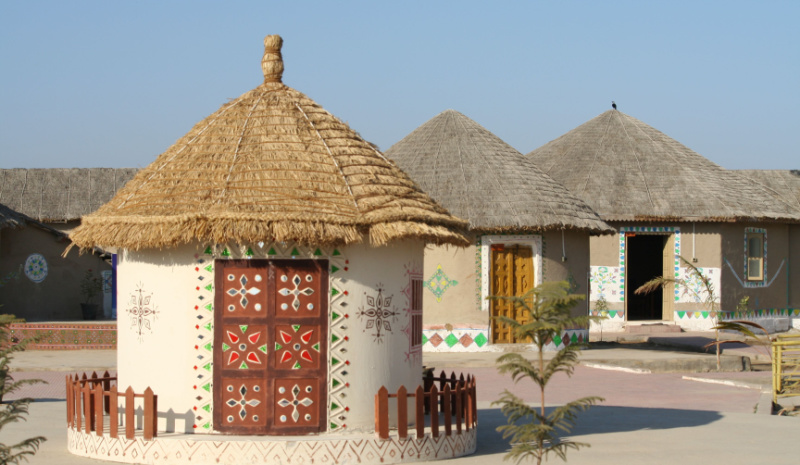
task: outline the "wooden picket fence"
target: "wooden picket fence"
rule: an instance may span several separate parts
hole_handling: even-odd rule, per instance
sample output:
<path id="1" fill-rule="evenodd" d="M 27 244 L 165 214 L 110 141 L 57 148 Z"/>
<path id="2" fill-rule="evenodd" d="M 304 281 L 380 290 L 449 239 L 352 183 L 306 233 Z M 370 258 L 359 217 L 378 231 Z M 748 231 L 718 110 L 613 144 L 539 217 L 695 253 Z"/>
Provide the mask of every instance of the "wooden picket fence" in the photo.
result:
<path id="1" fill-rule="evenodd" d="M 385 386 L 381 387 L 375 397 L 375 431 L 381 439 L 389 439 L 389 399 L 396 399 L 397 429 L 399 439 L 407 439 L 409 426 L 408 415 L 408 398 L 414 398 L 414 422 L 417 439 L 425 437 L 426 413 L 429 413 L 430 435 L 436 439 L 440 434 L 440 423 L 444 430 L 444 436 L 451 436 L 455 425 L 455 435 L 477 427 L 476 381 L 474 376 L 469 375 L 465 378 L 462 373 L 458 378 L 453 372 L 448 378 L 443 370 L 439 376 L 435 377 L 429 371 L 423 379 L 423 384 L 410 394 L 404 386 L 400 386 L 396 393 L 389 393 Z"/>
<path id="2" fill-rule="evenodd" d="M 67 427 L 89 434 L 94 431 L 97 436 L 102 436 L 106 430 L 104 424 L 108 423 L 108 432 L 112 438 L 118 438 L 120 426 L 124 427 L 124 434 L 127 439 L 133 439 L 135 435 L 135 423 L 136 398 L 143 399 L 143 439 L 150 440 L 157 436 L 157 397 L 149 387 L 141 394 L 136 394 L 130 386 L 121 394 L 117 389 L 117 379 L 106 371 L 101 377 L 95 371 L 88 377 L 85 372 L 80 378 L 77 374 L 66 376 L 67 417 Z M 123 408 L 124 414 L 120 417 L 119 412 L 120 400 L 124 401 Z"/>

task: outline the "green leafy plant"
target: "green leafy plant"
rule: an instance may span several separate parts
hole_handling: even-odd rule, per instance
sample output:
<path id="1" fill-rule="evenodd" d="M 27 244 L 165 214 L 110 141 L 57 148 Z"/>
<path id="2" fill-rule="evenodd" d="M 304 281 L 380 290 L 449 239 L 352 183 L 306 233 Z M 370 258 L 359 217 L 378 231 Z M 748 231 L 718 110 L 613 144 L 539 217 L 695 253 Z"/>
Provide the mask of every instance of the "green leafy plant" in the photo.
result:
<path id="1" fill-rule="evenodd" d="M 81 289 L 81 294 L 86 304 L 90 304 L 94 299 L 102 290 L 102 280 L 94 274 L 93 269 L 87 269 L 83 277 L 80 285 Z"/>
<path id="2" fill-rule="evenodd" d="M 28 379 L 15 381 L 10 372 L 10 362 L 14 353 L 25 350 L 27 345 L 36 341 L 36 337 L 32 339 L 26 338 L 15 344 L 11 339 L 9 325 L 17 319 L 13 315 L 1 314 L 0 319 L 0 431 L 13 423 L 26 420 L 29 404 L 34 400 L 30 398 L 24 398 L 3 402 L 3 397 L 16 391 L 25 385 L 45 382 L 37 379 Z M 21 461 L 36 453 L 41 443 L 47 439 L 42 436 L 36 436 L 11 445 L 0 443 L 0 464 L 17 464 Z"/>
<path id="3" fill-rule="evenodd" d="M 511 301 L 521 313 L 520 321 L 502 316 L 494 317 L 502 324 L 510 327 L 518 340 L 530 340 L 539 349 L 536 360 L 530 361 L 518 353 L 507 353 L 497 359 L 498 371 L 502 374 L 510 374 L 514 384 L 525 378 L 530 379 L 539 388 L 540 400 L 538 407 L 530 405 L 506 389 L 493 405 L 501 405 L 501 410 L 506 417 L 508 424 L 498 427 L 504 439 L 511 438 L 511 449 L 504 459 L 515 459 L 517 463 L 527 458 L 534 459 L 538 465 L 551 453 L 565 460 L 567 451 L 590 445 L 572 441 L 561 436 L 570 432 L 576 421 L 578 413 L 605 399 L 596 396 L 584 397 L 555 408 L 548 414 L 545 408 L 545 389 L 552 376 L 561 373 L 572 376 L 582 344 L 567 344 L 545 361 L 544 348 L 547 344 L 563 334 L 565 330 L 578 327 L 588 327 L 589 323 L 601 319 L 593 316 L 571 316 L 570 309 L 585 296 L 569 294 L 569 283 L 563 282 L 545 282 L 520 297 L 492 296 L 488 298 Z"/>
<path id="4" fill-rule="evenodd" d="M 715 292 L 714 286 L 710 279 L 701 272 L 702 271 L 680 255 L 680 260 L 689 270 L 692 276 L 696 277 L 702 285 L 705 297 L 698 294 L 689 284 L 685 279 L 668 277 L 666 276 L 657 277 L 647 282 L 635 290 L 635 294 L 646 294 L 670 284 L 678 285 L 690 290 L 697 297 L 703 300 L 704 305 L 709 309 L 709 314 L 711 318 L 717 318 L 716 303 L 718 298 Z M 721 367 L 720 352 L 720 347 L 718 343 L 716 346 L 716 360 L 717 370 L 719 371 Z M 715 329 L 715 342 L 719 342 L 719 330 Z"/>

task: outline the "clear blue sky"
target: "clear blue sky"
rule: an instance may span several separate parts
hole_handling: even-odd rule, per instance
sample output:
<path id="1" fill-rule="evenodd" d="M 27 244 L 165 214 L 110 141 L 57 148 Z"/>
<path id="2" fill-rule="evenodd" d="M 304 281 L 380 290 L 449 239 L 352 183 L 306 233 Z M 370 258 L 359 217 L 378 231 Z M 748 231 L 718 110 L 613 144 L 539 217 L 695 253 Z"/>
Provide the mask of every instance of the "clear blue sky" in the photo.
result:
<path id="1" fill-rule="evenodd" d="M 509 1 L 505 2 L 371 1 L 360 2 L 258 1 L 0 1 L 0 167 L 144 167 L 197 123 L 228 101 L 259 85 L 263 78 L 260 67 L 264 35 L 276 33 L 284 36 L 285 83 L 311 97 L 384 150 L 444 109 L 454 108 L 475 120 L 525 154 L 607 110 L 614 99 L 620 110 L 649 124 L 726 168 L 800 169 L 800 1 Z"/>

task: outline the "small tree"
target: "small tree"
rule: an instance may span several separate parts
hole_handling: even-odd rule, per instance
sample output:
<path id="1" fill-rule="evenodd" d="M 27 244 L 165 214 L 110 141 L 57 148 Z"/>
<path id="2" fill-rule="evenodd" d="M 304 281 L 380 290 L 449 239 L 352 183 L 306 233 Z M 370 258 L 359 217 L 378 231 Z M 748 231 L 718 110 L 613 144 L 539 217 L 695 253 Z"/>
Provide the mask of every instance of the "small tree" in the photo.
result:
<path id="1" fill-rule="evenodd" d="M 701 283 L 705 292 L 704 304 L 709 310 L 709 314 L 711 318 L 716 319 L 717 315 L 716 306 L 717 296 L 715 292 L 714 286 L 710 279 L 701 272 L 698 268 L 681 256 L 680 259 L 687 267 L 693 277 L 694 275 Z M 635 290 L 635 294 L 646 294 L 652 292 L 657 289 L 672 284 L 679 285 L 691 290 L 688 282 L 684 279 L 661 276 L 652 279 Z M 718 372 L 721 368 L 719 337 L 719 330 L 715 327 L 716 363 Z M 692 290 L 698 298 L 702 297 Z"/>
<path id="2" fill-rule="evenodd" d="M 549 361 L 545 361 L 543 352 L 545 345 L 564 334 L 564 330 L 579 327 L 587 327 L 591 321 L 598 321 L 600 317 L 584 316 L 571 316 L 570 309 L 585 296 L 569 294 L 569 284 L 565 282 L 547 282 L 518 297 L 493 296 L 489 299 L 500 299 L 513 302 L 516 308 L 524 314 L 521 319 L 525 323 L 503 316 L 494 317 L 497 321 L 511 328 L 518 340 L 530 340 L 538 349 L 537 359 L 532 362 L 518 353 L 507 353 L 498 358 L 498 371 L 502 374 L 510 374 L 515 383 L 524 378 L 528 378 L 539 387 L 540 395 L 540 404 L 537 409 L 507 390 L 493 404 L 500 404 L 509 424 L 498 427 L 504 439 L 511 438 L 512 447 L 504 459 L 515 459 L 517 463 L 526 458 L 533 458 L 539 465 L 551 452 L 566 461 L 567 449 L 577 449 L 590 444 L 576 442 L 560 437 L 561 433 L 569 433 L 574 425 L 579 412 L 605 399 L 594 396 L 581 398 L 554 409 L 548 415 L 545 408 L 545 387 L 553 375 L 561 373 L 571 376 L 578 361 L 578 354 L 583 344 L 565 344 L 563 348 L 554 353 Z"/>
<path id="3" fill-rule="evenodd" d="M 24 350 L 28 344 L 35 342 L 36 338 L 32 339 L 24 339 L 15 344 L 11 341 L 9 326 L 15 319 L 14 315 L 1 314 L 0 319 L 0 404 L 0 430 L 15 422 L 26 420 L 29 404 L 34 400 L 30 398 L 23 398 L 3 403 L 3 396 L 16 391 L 25 385 L 45 382 L 38 379 L 14 380 L 10 373 L 10 363 L 13 354 Z M 36 452 L 41 443 L 47 439 L 42 436 L 36 436 L 11 445 L 0 443 L 0 464 L 18 464 L 21 460 L 25 460 Z"/>

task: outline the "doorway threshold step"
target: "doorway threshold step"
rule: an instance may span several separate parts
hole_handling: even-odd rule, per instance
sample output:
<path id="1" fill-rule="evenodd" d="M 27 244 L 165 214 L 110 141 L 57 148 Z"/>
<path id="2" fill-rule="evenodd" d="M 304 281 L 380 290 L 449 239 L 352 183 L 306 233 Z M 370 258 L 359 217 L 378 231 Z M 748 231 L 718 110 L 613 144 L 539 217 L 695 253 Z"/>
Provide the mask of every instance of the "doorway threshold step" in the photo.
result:
<path id="1" fill-rule="evenodd" d="M 668 333 L 678 333 L 682 332 L 682 328 L 676 324 L 668 322 L 655 322 L 649 323 L 637 323 L 633 324 L 629 323 L 624 326 L 624 332 L 631 334 L 645 334 Z"/>

